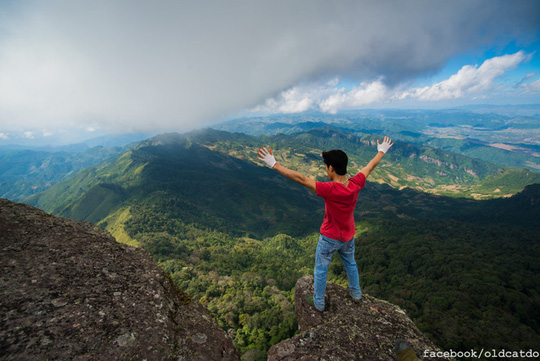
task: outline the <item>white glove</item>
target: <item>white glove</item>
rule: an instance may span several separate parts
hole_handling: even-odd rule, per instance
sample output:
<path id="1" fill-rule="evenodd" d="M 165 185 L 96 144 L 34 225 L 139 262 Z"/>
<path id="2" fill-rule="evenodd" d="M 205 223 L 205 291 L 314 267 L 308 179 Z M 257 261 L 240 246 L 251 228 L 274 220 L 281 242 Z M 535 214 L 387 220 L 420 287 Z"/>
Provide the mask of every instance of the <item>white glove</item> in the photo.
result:
<path id="1" fill-rule="evenodd" d="M 394 144 L 390 141 L 392 140 L 386 136 L 385 136 L 382 143 L 379 143 L 379 140 L 377 140 L 377 150 L 380 151 L 381 151 L 386 154 L 387 150 Z"/>
<path id="2" fill-rule="evenodd" d="M 263 147 L 258 150 L 258 156 L 257 158 L 261 160 L 265 163 L 271 168 L 273 168 L 276 163 L 277 163 L 274 156 L 272 154 L 272 149 L 268 150 L 264 147 Z"/>

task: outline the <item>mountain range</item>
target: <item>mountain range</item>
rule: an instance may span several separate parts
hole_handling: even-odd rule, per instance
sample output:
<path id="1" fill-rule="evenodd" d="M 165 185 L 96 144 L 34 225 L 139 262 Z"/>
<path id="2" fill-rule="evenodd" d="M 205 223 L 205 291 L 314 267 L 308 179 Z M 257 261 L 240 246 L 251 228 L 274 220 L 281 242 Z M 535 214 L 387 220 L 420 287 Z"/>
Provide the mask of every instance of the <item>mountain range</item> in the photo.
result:
<path id="1" fill-rule="evenodd" d="M 485 181 L 487 188 L 477 182 L 484 177 L 464 179 L 454 182 L 446 180 L 440 181 L 436 176 L 445 176 L 449 173 L 443 169 L 427 169 L 427 174 L 417 180 L 409 176 L 399 177 L 393 186 L 410 186 L 424 191 L 460 197 L 465 196 L 479 199 L 508 196 L 521 190 L 524 185 L 535 183 L 534 176 L 510 169 L 524 168 L 537 173 L 540 168 L 540 131 L 538 117 L 539 106 L 534 105 L 515 107 L 496 107 L 483 105 L 469 108 L 433 110 L 359 110 L 328 114 L 310 112 L 291 115 L 273 115 L 235 119 L 215 124 L 213 128 L 233 132 L 240 132 L 253 135 L 267 135 L 305 133 L 328 125 L 345 133 L 361 138 L 372 135 L 388 135 L 392 138 L 417 148 L 423 153 L 423 160 L 453 165 L 470 163 L 470 159 L 484 161 L 506 173 L 502 179 L 496 176 Z M 11 140 L 0 140 L 0 196 L 19 201 L 29 196 L 40 192 L 88 167 L 124 152 L 138 141 L 148 138 L 148 134 L 125 134 L 99 137 L 75 144 L 60 146 L 13 145 Z M 450 154 L 467 156 L 449 163 L 440 157 L 448 158 Z M 473 176 L 476 172 L 474 167 L 467 167 Z M 315 144 L 309 144 L 315 149 L 320 148 Z M 382 181 L 391 182 L 391 177 Z M 506 187 L 509 183 L 517 186 Z M 412 158 L 418 154 L 409 154 Z"/>
<path id="2" fill-rule="evenodd" d="M 332 114 L 312 112 L 289 115 L 272 115 L 234 119 L 214 126 L 216 129 L 241 132 L 254 135 L 303 132 L 313 128 L 330 125 L 356 135 L 374 134 L 380 136 L 387 135 L 394 139 L 421 146 L 429 146 L 513 168 L 525 168 L 538 172 L 540 168 L 540 105 L 513 107 L 482 106 L 454 109 L 428 110 L 354 110 Z"/>
<path id="3" fill-rule="evenodd" d="M 276 226 L 290 234 L 301 234 L 298 221 L 290 223 L 286 215 L 292 212 L 295 217 L 308 220 L 312 211 L 320 202 L 317 198 L 260 165 L 256 158 L 256 149 L 263 144 L 273 149 L 282 163 L 320 181 L 326 180 L 319 154 L 325 149 L 340 148 L 349 153 L 351 174 L 358 171 L 374 156 L 376 140 L 371 136 L 357 137 L 330 127 L 324 127 L 299 134 L 254 137 L 238 133 L 234 134 L 210 129 L 186 134 L 164 134 L 140 143 L 114 160 L 97 167 L 89 167 L 68 180 L 52 187 L 47 191 L 29 198 L 28 203 L 65 217 L 99 223 L 108 217 L 114 219 L 131 206 L 145 204 L 148 197 L 165 209 L 175 200 L 174 217 L 219 229 L 237 228 L 236 234 L 257 231 L 258 236 L 275 233 Z M 429 196 L 428 193 L 458 195 L 469 194 L 476 197 L 518 193 L 528 184 L 540 183 L 540 174 L 520 169 L 504 169 L 489 163 L 426 147 L 422 149 L 406 143 L 397 142 L 383 162 L 369 180 L 375 183 L 365 195 L 359 212 L 406 218 L 414 214 L 437 215 L 441 217 L 458 217 L 464 213 L 446 212 L 445 209 L 470 209 L 469 213 L 478 213 L 476 203 L 466 199 Z M 399 199 L 381 203 L 381 193 L 399 195 Z M 307 227 L 313 227 L 316 221 L 307 221 Z"/>
<path id="4" fill-rule="evenodd" d="M 17 201 L 21 201 L 27 197 L 41 192 L 49 188 L 53 185 L 74 175 L 85 168 L 96 165 L 110 158 L 123 153 L 130 147 L 129 145 L 149 137 L 144 134 L 126 134 L 124 135 L 112 135 L 93 138 L 80 143 L 59 146 L 55 146 L 19 144 L 6 144 L 9 140 L 0 139 L 0 196 Z M 61 137 L 55 140 L 59 141 Z"/>

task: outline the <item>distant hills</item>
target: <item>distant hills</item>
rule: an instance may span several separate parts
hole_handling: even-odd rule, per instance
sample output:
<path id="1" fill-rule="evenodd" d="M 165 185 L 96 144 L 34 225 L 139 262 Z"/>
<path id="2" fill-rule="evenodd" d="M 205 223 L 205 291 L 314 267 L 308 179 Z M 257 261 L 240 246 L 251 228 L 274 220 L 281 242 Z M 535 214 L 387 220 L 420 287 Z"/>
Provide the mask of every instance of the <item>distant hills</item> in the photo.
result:
<path id="1" fill-rule="evenodd" d="M 91 138 L 87 139 L 83 136 L 91 134 L 87 132 L 73 132 L 69 130 L 64 130 L 53 134 L 41 135 L 30 132 L 30 134 L 18 132 L 10 132 L 2 137 L 0 137 L 0 153 L 22 150 L 28 150 L 48 152 L 78 152 L 95 147 L 119 147 L 146 139 L 157 134 L 156 132 L 144 133 L 135 133 L 129 132 L 116 134 L 112 133 L 105 135 L 95 136 Z"/>
<path id="2" fill-rule="evenodd" d="M 129 145 L 148 137 L 150 135 L 138 134 L 126 134 L 122 135 L 112 135 L 93 138 L 80 143 L 58 146 L 43 145 L 39 146 L 9 144 L 9 140 L 0 140 L 0 196 L 16 201 L 20 201 L 33 194 L 39 193 L 49 188 L 53 185 L 74 175 L 86 168 L 111 159 L 125 152 L 130 147 Z"/>
<path id="3" fill-rule="evenodd" d="M 126 148 L 116 147 L 87 147 L 83 150 L 67 151 L 63 149 L 55 151 L 22 149 L 23 150 L 0 152 L 0 197 L 20 201 L 29 196 L 46 190 L 53 185 L 74 175 L 86 168 L 123 153 Z"/>
<path id="4" fill-rule="evenodd" d="M 386 184 L 399 189 L 407 187 L 430 193 L 458 197 L 465 196 L 478 199 L 507 196 L 517 193 L 526 185 L 540 182 L 540 173 L 522 169 L 506 169 L 499 165 L 426 146 L 417 146 L 413 144 L 397 141 L 379 169 L 369 180 Z M 213 140 L 201 140 L 205 144 L 233 155 L 253 160 L 251 152 L 265 142 L 276 150 L 276 154 L 287 165 L 320 180 L 325 180 L 326 176 L 319 162 L 322 151 L 336 148 L 345 150 L 351 159 L 350 174 L 359 171 L 375 154 L 377 137 L 370 135 L 356 135 L 328 125 L 317 128 L 312 128 L 303 132 L 291 134 L 277 134 L 271 137 L 250 138 L 237 134 L 229 137 L 226 142 L 218 142 L 213 146 Z"/>
<path id="5" fill-rule="evenodd" d="M 380 136 L 387 135 L 394 139 L 422 146 L 430 146 L 513 168 L 525 168 L 535 171 L 540 171 L 540 105 L 498 107 L 485 105 L 456 109 L 434 110 L 354 110 L 331 114 L 309 112 L 291 115 L 273 115 L 235 119 L 215 126 L 216 129 L 257 135 L 282 133 L 289 134 L 306 131 L 326 125 L 331 125 L 350 133 L 360 135 L 372 134 Z"/>

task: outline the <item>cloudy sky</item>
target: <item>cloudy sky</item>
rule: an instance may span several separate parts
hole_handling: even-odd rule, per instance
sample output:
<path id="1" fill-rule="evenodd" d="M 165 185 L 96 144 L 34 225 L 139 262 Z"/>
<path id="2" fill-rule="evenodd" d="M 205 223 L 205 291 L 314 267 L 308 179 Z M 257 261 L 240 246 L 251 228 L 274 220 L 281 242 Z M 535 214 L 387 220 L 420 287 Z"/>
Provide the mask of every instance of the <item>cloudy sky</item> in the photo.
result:
<path id="1" fill-rule="evenodd" d="M 344 109 L 398 107 L 433 108 L 478 103 L 540 103 L 540 1 L 456 0 L 451 1 L 425 0 L 349 0 L 187 1 L 97 0 L 91 1 L 51 0 L 3 0 L 0 4 L 0 138 L 5 140 L 19 133 L 29 137 L 48 136 L 70 129 L 85 131 L 141 131 L 184 130 L 206 125 L 237 114 L 294 113 L 310 110 L 334 113 Z"/>

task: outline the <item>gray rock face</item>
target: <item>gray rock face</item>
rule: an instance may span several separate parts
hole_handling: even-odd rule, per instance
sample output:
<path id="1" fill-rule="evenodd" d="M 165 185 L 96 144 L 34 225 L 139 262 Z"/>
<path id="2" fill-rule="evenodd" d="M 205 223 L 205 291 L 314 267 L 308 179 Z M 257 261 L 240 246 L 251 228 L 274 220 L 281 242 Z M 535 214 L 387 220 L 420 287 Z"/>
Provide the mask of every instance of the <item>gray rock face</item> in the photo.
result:
<path id="1" fill-rule="evenodd" d="M 200 360 L 240 360 L 231 340 L 204 307 L 177 288 L 145 251 L 117 243 L 108 233 L 89 223 L 78 222 L 51 216 L 35 208 L 0 199 L 0 359 L 5 360 Z"/>
<path id="2" fill-rule="evenodd" d="M 417 355 L 421 360 L 448 360 L 445 358 L 422 358 L 425 350 L 439 352 L 434 344 L 421 333 L 405 312 L 398 307 L 389 303 L 364 294 L 360 302 L 354 302 L 346 289 L 332 283 L 327 283 L 325 311 L 321 313 L 306 302 L 306 296 L 313 294 L 313 277 L 305 276 L 297 281 L 295 291 L 295 311 L 301 334 L 273 346 L 268 352 L 268 361 L 285 360 L 367 360 L 371 361 L 386 360 L 395 360 L 395 348 L 396 340 L 401 339 L 407 340 L 411 344 Z"/>

